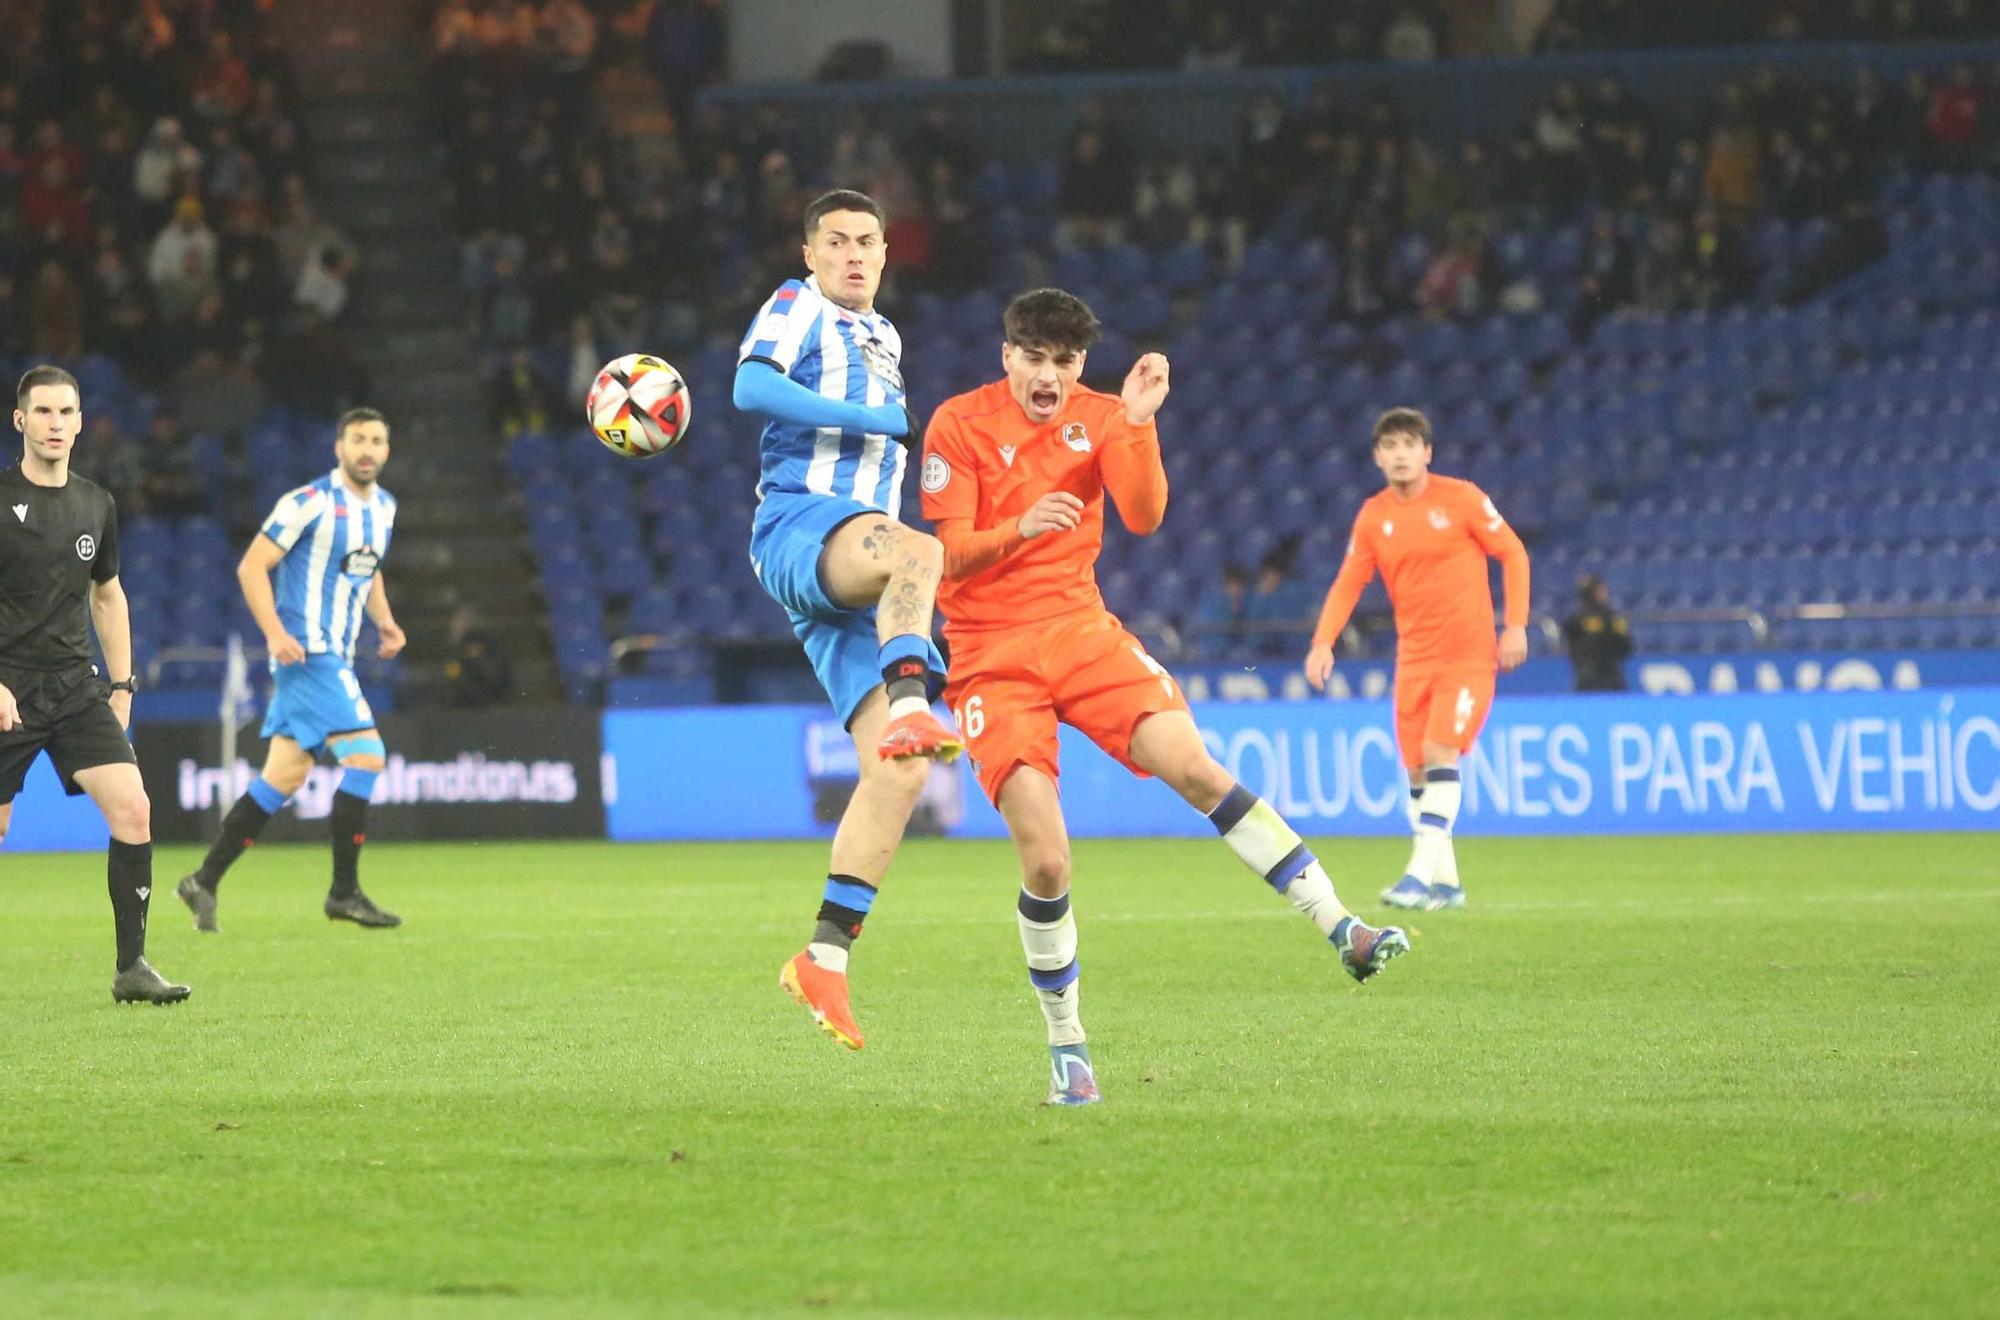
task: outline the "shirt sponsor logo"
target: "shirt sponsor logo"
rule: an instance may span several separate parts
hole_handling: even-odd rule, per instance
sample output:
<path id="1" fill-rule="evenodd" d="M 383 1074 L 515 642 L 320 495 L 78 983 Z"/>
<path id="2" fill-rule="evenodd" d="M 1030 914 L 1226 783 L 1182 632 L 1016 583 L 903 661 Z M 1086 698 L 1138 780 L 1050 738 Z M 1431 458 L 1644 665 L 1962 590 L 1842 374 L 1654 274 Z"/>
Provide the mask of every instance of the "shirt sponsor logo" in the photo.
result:
<path id="1" fill-rule="evenodd" d="M 342 559 L 342 571 L 344 575 L 361 578 L 372 578 L 379 569 L 379 554 L 370 547 L 365 547 L 350 552 Z"/>

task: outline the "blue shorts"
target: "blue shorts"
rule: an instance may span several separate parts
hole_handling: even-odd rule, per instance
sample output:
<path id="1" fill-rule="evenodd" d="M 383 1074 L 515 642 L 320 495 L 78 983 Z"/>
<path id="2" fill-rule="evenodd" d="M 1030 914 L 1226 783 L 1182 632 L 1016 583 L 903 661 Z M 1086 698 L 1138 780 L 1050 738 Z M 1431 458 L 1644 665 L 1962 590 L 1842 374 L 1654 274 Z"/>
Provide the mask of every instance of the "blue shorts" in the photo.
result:
<path id="1" fill-rule="evenodd" d="M 862 702 L 883 680 L 875 607 L 844 609 L 829 597 L 818 566 L 825 543 L 842 524 L 865 515 L 893 520 L 883 510 L 852 499 L 820 495 L 776 492 L 767 494 L 757 508 L 751 539 L 751 562 L 767 594 L 784 607 L 818 679 L 843 723 L 849 724 Z M 945 662 L 933 643 L 928 645 L 928 659 L 934 674 L 942 677 Z"/>
<path id="2" fill-rule="evenodd" d="M 262 727 L 262 737 L 285 736 L 295 741 L 308 753 L 317 754 L 331 735 L 374 728 L 374 716 L 350 667 L 335 654 L 310 653 L 302 664 L 274 667 L 275 690 Z"/>

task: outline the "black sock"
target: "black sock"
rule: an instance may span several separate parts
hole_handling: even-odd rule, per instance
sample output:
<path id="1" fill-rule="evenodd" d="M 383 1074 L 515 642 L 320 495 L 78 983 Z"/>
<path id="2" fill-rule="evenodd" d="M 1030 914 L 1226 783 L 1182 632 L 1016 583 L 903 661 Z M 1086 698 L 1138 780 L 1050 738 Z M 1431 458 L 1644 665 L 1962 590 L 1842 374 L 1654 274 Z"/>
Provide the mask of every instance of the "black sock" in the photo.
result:
<path id="1" fill-rule="evenodd" d="M 888 700 L 892 703 L 908 697 L 927 699 L 929 667 L 925 658 L 911 657 L 888 662 L 882 669 Z"/>
<path id="2" fill-rule="evenodd" d="M 117 971 L 124 972 L 144 955 L 152 873 L 152 843 L 127 843 L 112 839 L 108 846 L 107 876 L 109 893 L 114 912 L 117 950 Z"/>
<path id="3" fill-rule="evenodd" d="M 347 898 L 359 893 L 358 876 L 358 857 L 365 840 L 369 800 L 343 791 L 335 791 L 331 814 L 331 827 L 333 862 L 333 877 L 330 897 Z"/>
<path id="4" fill-rule="evenodd" d="M 196 873 L 200 883 L 212 891 L 216 889 L 226 872 L 257 839 L 271 818 L 271 813 L 266 810 L 247 791 L 233 805 L 225 817 L 217 837 Z"/>
<path id="5" fill-rule="evenodd" d="M 839 874 L 829 874 L 824 898 L 811 942 L 828 944 L 844 950 L 849 949 L 861 933 L 863 924 L 877 892 L 876 887 L 854 876 Z"/>

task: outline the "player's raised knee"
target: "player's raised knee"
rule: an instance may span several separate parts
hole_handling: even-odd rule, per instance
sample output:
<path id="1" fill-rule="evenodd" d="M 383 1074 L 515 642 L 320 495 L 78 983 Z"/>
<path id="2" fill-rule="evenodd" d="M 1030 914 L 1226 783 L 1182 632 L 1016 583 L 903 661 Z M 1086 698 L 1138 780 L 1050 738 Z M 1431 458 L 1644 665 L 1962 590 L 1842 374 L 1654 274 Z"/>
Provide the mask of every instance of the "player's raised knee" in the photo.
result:
<path id="1" fill-rule="evenodd" d="M 942 542 L 933 535 L 912 529 L 905 528 L 903 533 L 906 538 L 905 554 L 915 561 L 918 568 L 928 576 L 940 576 L 945 562 L 945 552 Z"/>

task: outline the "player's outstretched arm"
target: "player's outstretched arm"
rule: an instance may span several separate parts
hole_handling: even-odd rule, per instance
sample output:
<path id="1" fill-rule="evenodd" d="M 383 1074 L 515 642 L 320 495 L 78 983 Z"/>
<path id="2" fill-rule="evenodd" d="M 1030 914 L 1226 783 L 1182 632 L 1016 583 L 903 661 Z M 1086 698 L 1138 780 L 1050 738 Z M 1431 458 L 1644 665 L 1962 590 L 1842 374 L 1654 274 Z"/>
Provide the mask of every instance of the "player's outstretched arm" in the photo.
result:
<path id="1" fill-rule="evenodd" d="M 270 576 L 287 551 L 267 536 L 260 534 L 252 542 L 239 563 L 237 575 L 244 599 L 264 637 L 269 654 L 276 663 L 284 665 L 302 662 L 306 656 L 303 645 L 285 630 L 277 610 Z"/>
<path id="2" fill-rule="evenodd" d="M 910 412 L 901 402 L 870 406 L 824 396 L 792 379 L 773 363 L 760 359 L 748 359 L 738 366 L 731 398 L 738 410 L 758 413 L 776 420 L 798 425 L 834 427 L 849 431 L 881 434 L 908 441 L 914 421 Z"/>

